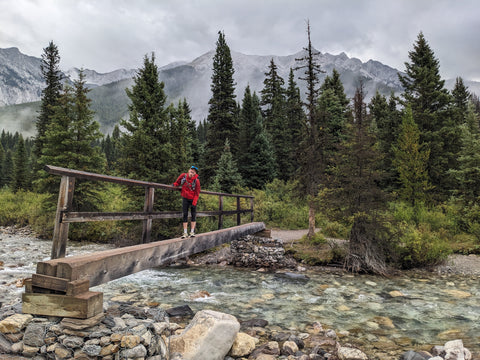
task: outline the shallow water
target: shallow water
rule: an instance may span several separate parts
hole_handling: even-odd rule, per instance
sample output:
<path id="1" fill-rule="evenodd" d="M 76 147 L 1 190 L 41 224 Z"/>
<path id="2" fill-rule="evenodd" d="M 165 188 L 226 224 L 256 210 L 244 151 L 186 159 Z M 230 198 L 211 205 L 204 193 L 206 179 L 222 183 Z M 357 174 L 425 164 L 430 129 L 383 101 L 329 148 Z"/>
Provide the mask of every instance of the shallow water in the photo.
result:
<path id="1" fill-rule="evenodd" d="M 204 309 L 211 309 L 232 314 L 243 320 L 254 318 L 262 318 L 285 329 L 303 330 L 317 321 L 340 332 L 346 330 L 360 340 L 372 342 L 388 339 L 394 343 L 410 346 L 420 344 L 432 345 L 462 337 L 466 347 L 477 352 L 480 348 L 480 286 L 478 277 L 420 275 L 412 273 L 392 278 L 334 273 L 307 272 L 308 279 L 296 279 L 272 273 L 265 273 L 229 267 L 214 267 L 194 266 L 161 268 L 146 271 L 97 287 L 98 291 L 103 291 L 105 300 L 128 300 L 142 303 L 157 302 L 166 307 L 188 304 L 194 312 Z M 194 299 L 196 292 L 207 291 L 211 296 Z M 401 292 L 404 296 L 392 297 L 391 291 Z"/>
<path id="2" fill-rule="evenodd" d="M 281 328 L 302 331 L 314 322 L 318 322 L 339 332 L 348 331 L 354 340 L 366 344 L 378 344 L 378 348 L 404 346 L 407 350 L 419 345 L 443 345 L 447 340 L 462 339 L 466 347 L 477 354 L 480 354 L 480 278 L 472 276 L 441 276 L 433 274 L 408 273 L 392 278 L 325 272 L 305 272 L 309 279 L 296 279 L 272 273 L 266 273 L 230 267 L 202 266 L 185 267 L 166 267 L 144 271 L 91 289 L 104 292 L 105 307 L 111 300 L 132 301 L 140 304 L 157 303 L 164 308 L 188 304 L 194 312 L 204 309 L 211 309 L 232 314 L 243 320 L 262 318 Z M 34 273 L 37 261 L 50 259 L 51 242 L 27 237 L 0 234 L 0 261 L 4 263 L 0 270 L 0 302 L 8 304 L 21 301 L 22 286 L 17 287 L 17 283 Z M 72 255 L 104 250 L 111 246 L 91 244 L 81 246 L 69 244 L 66 255 Z M 211 296 L 195 298 L 199 291 L 207 291 Z M 403 296 L 394 297 L 392 291 L 400 292 Z"/>

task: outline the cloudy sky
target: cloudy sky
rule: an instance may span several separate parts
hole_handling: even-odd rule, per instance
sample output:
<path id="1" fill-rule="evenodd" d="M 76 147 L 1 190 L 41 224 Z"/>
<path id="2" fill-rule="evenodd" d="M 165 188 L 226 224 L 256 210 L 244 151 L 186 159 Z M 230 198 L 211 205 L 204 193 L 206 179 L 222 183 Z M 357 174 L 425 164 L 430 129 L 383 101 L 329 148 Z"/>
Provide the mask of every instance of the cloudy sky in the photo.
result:
<path id="1" fill-rule="evenodd" d="M 289 55 L 300 51 L 306 44 L 306 19 L 310 20 L 313 45 L 322 52 L 337 54 L 341 52 L 364 61 L 372 59 L 402 70 L 419 32 L 422 31 L 440 63 L 441 74 L 445 79 L 461 76 L 465 79 L 480 81 L 480 3 L 476 0 L 134 0 L 0 0 L 0 48 L 17 47 L 25 54 L 39 57 L 51 39 L 58 46 L 61 58 L 60 68 L 80 67 L 106 72 L 121 68 L 139 68 L 144 55 L 154 51 L 159 67 L 175 61 L 190 61 L 210 50 L 214 51 L 219 29 L 224 32 L 230 49 L 247 54 L 264 55 Z"/>

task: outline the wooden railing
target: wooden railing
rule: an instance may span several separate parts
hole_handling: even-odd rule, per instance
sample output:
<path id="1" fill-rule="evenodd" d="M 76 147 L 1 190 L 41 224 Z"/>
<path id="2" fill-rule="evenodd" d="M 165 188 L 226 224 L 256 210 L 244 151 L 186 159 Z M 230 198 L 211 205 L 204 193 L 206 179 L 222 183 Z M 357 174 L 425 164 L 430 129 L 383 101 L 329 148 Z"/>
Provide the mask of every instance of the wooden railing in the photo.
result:
<path id="1" fill-rule="evenodd" d="M 150 242 L 151 238 L 152 221 L 156 219 L 179 218 L 183 217 L 182 211 L 171 211 L 153 212 L 155 189 L 162 189 L 174 191 L 180 190 L 180 188 L 169 185 L 98 174 L 53 166 L 48 165 L 44 168 L 48 173 L 62 176 L 60 186 L 54 229 L 51 259 L 61 258 L 65 257 L 69 227 L 69 223 L 80 222 L 115 220 L 143 220 L 142 244 Z M 144 212 L 72 212 L 72 204 L 76 178 L 88 180 L 108 182 L 129 186 L 137 186 L 145 188 Z M 206 191 L 201 191 L 201 194 L 219 196 L 219 211 L 197 211 L 197 217 L 218 216 L 218 228 L 222 230 L 224 215 L 237 215 L 237 225 L 241 225 L 241 214 L 250 213 L 250 221 L 253 222 L 253 196 Z M 224 197 L 236 197 L 236 210 L 224 210 Z M 250 209 L 241 209 L 241 197 L 250 200 Z"/>

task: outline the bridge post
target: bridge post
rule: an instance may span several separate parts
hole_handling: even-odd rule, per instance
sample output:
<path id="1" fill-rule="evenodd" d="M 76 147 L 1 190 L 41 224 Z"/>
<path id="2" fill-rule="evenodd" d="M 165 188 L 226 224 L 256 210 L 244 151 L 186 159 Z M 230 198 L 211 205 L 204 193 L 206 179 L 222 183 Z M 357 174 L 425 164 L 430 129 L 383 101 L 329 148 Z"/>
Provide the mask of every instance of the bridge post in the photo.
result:
<path id="1" fill-rule="evenodd" d="M 152 187 L 147 187 L 145 190 L 145 197 L 144 212 L 149 213 L 153 212 L 154 194 L 154 188 Z M 148 218 L 148 219 L 143 220 L 143 224 L 142 243 L 149 243 L 151 240 L 152 218 Z"/>
<path id="2" fill-rule="evenodd" d="M 65 256 L 69 227 L 69 223 L 62 221 L 63 212 L 71 209 L 75 184 L 75 177 L 62 176 L 60 186 L 55 220 L 51 255 L 51 259 L 64 258 Z"/>
<path id="3" fill-rule="evenodd" d="M 241 204 L 240 200 L 241 201 L 240 197 L 238 197 L 236 198 L 237 202 L 237 211 L 239 211 L 241 210 Z M 237 214 L 237 225 L 241 225 L 241 213 L 239 212 Z"/>
<path id="4" fill-rule="evenodd" d="M 223 228 L 223 197 L 221 194 L 219 197 L 219 210 L 220 214 L 219 215 L 219 219 L 218 228 L 219 230 Z"/>
<path id="5" fill-rule="evenodd" d="M 249 221 L 253 222 L 254 218 L 254 199 L 252 198 L 250 199 L 251 211 L 251 220 Z"/>

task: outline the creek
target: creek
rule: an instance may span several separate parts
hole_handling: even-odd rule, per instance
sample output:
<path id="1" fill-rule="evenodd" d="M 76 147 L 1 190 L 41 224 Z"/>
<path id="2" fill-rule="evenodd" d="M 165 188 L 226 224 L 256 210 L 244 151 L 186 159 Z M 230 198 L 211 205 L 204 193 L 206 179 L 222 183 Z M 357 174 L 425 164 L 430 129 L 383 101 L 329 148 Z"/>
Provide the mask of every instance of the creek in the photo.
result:
<path id="1" fill-rule="evenodd" d="M 423 345 L 443 345 L 447 340 L 462 339 L 465 346 L 475 353 L 480 353 L 480 285 L 478 276 L 439 275 L 421 272 L 406 272 L 399 276 L 388 278 L 365 275 L 354 275 L 337 271 L 306 271 L 297 276 L 286 274 L 262 272 L 232 267 L 208 266 L 171 266 L 144 271 L 91 289 L 104 292 L 104 305 L 114 301 L 129 301 L 140 304 L 154 304 L 166 308 L 187 304 L 196 312 L 203 309 L 211 309 L 235 315 L 240 321 L 258 317 L 267 320 L 271 326 L 298 331 L 302 331 L 316 322 L 334 329 L 340 334 L 345 334 L 356 343 L 394 349 L 402 348 L 409 349 Z M 35 269 L 36 261 L 49 259 L 51 242 L 27 237 L 0 234 L 0 259 L 3 263 L 0 273 L 0 282 L 4 289 L 0 295 L 2 303 L 20 302 L 23 287 L 18 287 L 20 279 L 31 276 Z M 68 254 L 72 255 L 107 249 L 108 245 L 91 244 L 79 246 L 68 245 Z"/>

